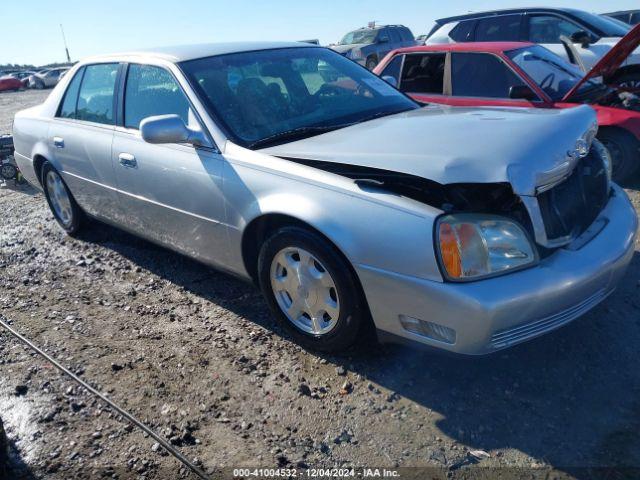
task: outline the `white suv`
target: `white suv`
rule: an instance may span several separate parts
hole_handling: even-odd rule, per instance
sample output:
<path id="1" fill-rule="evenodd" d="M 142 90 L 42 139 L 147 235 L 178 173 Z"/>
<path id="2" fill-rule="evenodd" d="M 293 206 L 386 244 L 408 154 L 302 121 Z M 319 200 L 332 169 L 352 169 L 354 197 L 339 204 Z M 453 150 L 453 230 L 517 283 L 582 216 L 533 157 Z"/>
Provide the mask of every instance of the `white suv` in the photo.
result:
<path id="1" fill-rule="evenodd" d="M 587 71 L 591 69 L 615 44 L 631 30 L 631 26 L 627 26 L 608 17 L 568 8 L 523 8 L 475 13 L 437 20 L 425 44 L 435 44 L 465 42 L 504 41 L 528 41 L 540 44 L 569 61 L 577 63 L 563 43 L 561 37 L 566 37 L 579 46 L 577 50 Z M 635 84 L 640 83 L 640 52 L 636 51 L 629 56 L 625 64 L 618 72 L 616 79 L 621 82 Z"/>

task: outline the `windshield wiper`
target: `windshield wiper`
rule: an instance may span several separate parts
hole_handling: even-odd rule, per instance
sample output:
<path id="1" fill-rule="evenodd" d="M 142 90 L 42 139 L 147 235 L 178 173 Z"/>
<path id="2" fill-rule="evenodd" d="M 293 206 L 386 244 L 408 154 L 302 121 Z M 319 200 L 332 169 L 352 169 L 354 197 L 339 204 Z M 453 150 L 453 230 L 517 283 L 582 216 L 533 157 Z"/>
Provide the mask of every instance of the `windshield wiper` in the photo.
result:
<path id="1" fill-rule="evenodd" d="M 410 108 L 393 111 L 388 111 L 378 112 L 369 116 L 356 120 L 358 121 L 343 124 L 323 126 L 315 126 L 301 127 L 280 132 L 250 143 L 247 148 L 252 149 L 263 148 L 277 144 L 282 143 L 299 140 L 317 135 L 344 128 L 376 119 L 382 117 L 396 114 L 411 110 Z"/>
<path id="2" fill-rule="evenodd" d="M 317 135 L 338 129 L 343 127 L 340 125 L 335 125 L 331 126 L 319 126 L 301 127 L 276 133 L 251 143 L 246 147 L 251 149 L 268 147 L 283 141 L 293 141 L 302 139 Z"/>

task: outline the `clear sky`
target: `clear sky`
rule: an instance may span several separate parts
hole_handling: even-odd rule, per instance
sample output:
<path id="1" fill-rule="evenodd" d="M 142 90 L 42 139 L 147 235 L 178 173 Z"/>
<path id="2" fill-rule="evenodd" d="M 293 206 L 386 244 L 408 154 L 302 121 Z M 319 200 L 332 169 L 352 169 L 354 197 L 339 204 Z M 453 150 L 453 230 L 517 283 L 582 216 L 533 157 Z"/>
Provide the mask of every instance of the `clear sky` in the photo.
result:
<path id="1" fill-rule="evenodd" d="M 0 10 L 2 30 L 0 45 L 0 63 L 30 63 L 38 65 L 66 60 L 59 24 L 63 23 L 72 59 L 76 60 L 89 55 L 157 46 L 243 40 L 297 40 L 318 38 L 323 45 L 337 41 L 349 30 L 363 26 L 373 19 L 381 23 L 399 23 L 410 27 L 415 35 L 428 33 L 435 19 L 471 11 L 545 4 L 526 0 L 279 0 L 262 1 L 234 0 L 229 1 L 181 0 L 166 1 L 162 0 L 3 0 Z M 546 6 L 566 6 L 596 12 L 640 8 L 639 0 L 584 0 L 580 2 L 561 0 L 546 0 Z"/>

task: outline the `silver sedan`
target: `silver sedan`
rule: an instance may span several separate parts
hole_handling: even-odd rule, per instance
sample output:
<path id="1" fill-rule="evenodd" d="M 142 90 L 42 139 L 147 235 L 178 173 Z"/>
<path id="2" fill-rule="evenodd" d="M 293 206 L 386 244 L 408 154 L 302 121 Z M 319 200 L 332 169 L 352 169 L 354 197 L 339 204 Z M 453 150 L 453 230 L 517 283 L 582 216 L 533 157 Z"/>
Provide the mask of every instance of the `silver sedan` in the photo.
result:
<path id="1" fill-rule="evenodd" d="M 96 57 L 80 62 L 63 78 L 44 104 L 17 114 L 14 124 L 15 158 L 26 179 L 43 190 L 56 220 L 71 236 L 87 225 L 86 216 L 101 220 L 258 284 L 276 318 L 302 343 L 315 349 L 343 350 L 355 342 L 367 326 L 375 326 L 381 340 L 410 341 L 463 354 L 486 354 L 564 326 L 605 299 L 615 288 L 632 256 L 638 220 L 623 190 L 611 183 L 608 152 L 595 140 L 595 113 L 588 106 L 561 110 L 460 109 L 434 106 L 422 107 L 357 64 L 328 49 L 298 43 L 205 45 Z"/>

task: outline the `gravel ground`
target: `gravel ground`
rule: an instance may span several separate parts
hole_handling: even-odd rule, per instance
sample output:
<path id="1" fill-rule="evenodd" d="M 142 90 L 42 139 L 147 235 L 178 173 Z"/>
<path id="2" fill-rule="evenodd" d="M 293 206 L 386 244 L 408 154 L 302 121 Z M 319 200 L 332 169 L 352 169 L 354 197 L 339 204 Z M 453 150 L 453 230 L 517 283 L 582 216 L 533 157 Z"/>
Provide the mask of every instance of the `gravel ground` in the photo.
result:
<path id="1" fill-rule="evenodd" d="M 602 478 L 600 467 L 640 467 L 640 358 L 640 243 L 627 276 L 613 296 L 581 319 L 556 332 L 494 356 L 471 359 L 424 353 L 408 348 L 363 345 L 345 356 L 323 356 L 299 348 L 272 322 L 262 298 L 253 287 L 98 222 L 76 240 L 68 237 L 57 227 L 41 195 L 29 187 L 0 189 L 0 312 L 17 330 L 162 434 L 207 471 L 230 477 L 229 467 L 331 467 L 335 466 L 430 467 L 433 478 L 533 478 Z M 77 479 L 96 478 L 134 478 L 161 479 L 194 477 L 150 439 L 58 373 L 49 365 L 2 331 L 0 335 L 0 412 L 9 436 L 17 478 Z M 640 211 L 640 181 L 627 190 Z M 426 472 L 408 469 L 402 472 L 426 479 Z M 18 94 L 35 101 L 34 92 Z"/>
<path id="2" fill-rule="evenodd" d="M 11 127 L 14 115 L 19 111 L 26 108 L 37 105 L 43 102 L 52 90 L 27 90 L 22 92 L 0 92 L 0 134 L 11 133 Z"/>

